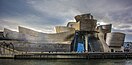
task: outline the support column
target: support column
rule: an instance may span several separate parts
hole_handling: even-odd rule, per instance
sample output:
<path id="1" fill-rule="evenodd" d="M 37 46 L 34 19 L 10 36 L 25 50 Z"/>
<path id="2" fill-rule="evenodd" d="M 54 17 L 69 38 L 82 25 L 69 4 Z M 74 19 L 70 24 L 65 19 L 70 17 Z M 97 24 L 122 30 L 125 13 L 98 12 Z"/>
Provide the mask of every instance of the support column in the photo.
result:
<path id="1" fill-rule="evenodd" d="M 88 34 L 86 34 L 85 37 L 85 52 L 88 52 Z"/>
<path id="2" fill-rule="evenodd" d="M 78 39 L 78 33 L 75 33 L 75 35 L 73 47 L 73 51 L 76 51 L 76 46 L 78 42 L 77 43 Z"/>
<path id="3" fill-rule="evenodd" d="M 0 55 L 2 55 L 2 48 L 0 46 Z"/>

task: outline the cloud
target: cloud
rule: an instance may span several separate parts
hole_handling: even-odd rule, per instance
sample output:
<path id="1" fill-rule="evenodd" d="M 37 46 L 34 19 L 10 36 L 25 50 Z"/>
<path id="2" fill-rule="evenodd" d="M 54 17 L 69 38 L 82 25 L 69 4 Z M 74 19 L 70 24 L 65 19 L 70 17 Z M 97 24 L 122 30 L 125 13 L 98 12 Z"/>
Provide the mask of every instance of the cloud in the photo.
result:
<path id="1" fill-rule="evenodd" d="M 132 0 L 95 0 L 11 0 L 0 0 L 0 22 L 2 22 L 2 25 L 1 23 L 0 27 L 8 27 L 16 30 L 17 26 L 23 26 L 31 28 L 33 28 L 40 31 L 46 32 L 47 29 L 47 32 L 54 32 L 54 26 L 61 25 L 66 25 L 66 24 L 68 21 L 73 20 L 75 15 L 87 13 L 92 13 L 92 15 L 99 21 L 97 22 L 106 23 L 112 23 L 113 25 L 113 31 L 115 31 L 119 30 L 120 32 L 124 32 L 124 30 L 126 34 L 130 34 L 132 29 L 131 22 L 132 24 Z"/>
<path id="2" fill-rule="evenodd" d="M 4 20 L 0 19 L 0 29 L 3 30 L 5 28 L 13 29 L 13 30 L 18 28 L 14 28 L 14 24 L 15 26 L 19 24 L 14 21 L 9 20 L 11 21 L 8 20 Z"/>

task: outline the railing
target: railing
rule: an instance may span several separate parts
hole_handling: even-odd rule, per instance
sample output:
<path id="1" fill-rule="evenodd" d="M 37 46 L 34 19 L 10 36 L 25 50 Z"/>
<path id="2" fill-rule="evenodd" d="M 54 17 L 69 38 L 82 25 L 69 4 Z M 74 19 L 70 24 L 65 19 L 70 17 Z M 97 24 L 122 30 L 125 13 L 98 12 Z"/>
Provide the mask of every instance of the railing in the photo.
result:
<path id="1" fill-rule="evenodd" d="M 14 49 L 14 45 L 11 43 L 1 42 L 0 45 L 0 54 L 3 55 L 9 55 L 20 54 L 20 51 L 18 51 Z"/>

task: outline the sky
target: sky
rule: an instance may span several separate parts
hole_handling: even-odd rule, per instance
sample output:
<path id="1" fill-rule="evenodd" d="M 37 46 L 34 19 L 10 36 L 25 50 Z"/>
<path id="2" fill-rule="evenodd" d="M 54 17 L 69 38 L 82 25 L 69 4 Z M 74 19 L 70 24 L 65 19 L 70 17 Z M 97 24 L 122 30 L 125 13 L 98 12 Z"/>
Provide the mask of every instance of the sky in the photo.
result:
<path id="1" fill-rule="evenodd" d="M 98 22 L 100 22 L 100 24 L 112 24 L 112 31 L 115 32 L 122 32 L 126 34 L 126 38 L 125 41 L 132 41 L 132 0 L 0 0 L 0 30 L 3 30 L 3 28 L 8 28 L 13 30 L 17 30 L 17 27 L 20 26 L 26 27 L 28 28 L 42 32 L 49 33 L 55 32 L 54 30 L 54 26 L 66 26 L 67 23 L 71 21 L 74 21 L 74 16 L 82 14 L 91 13 Z"/>

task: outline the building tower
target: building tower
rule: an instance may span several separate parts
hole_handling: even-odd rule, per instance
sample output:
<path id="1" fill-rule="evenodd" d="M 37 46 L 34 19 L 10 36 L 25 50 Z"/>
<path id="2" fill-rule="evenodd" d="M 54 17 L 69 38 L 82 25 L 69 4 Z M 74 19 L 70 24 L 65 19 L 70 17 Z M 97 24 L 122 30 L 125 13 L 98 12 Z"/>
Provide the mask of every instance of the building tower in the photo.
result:
<path id="1" fill-rule="evenodd" d="M 81 14 L 83 15 L 79 15 L 75 16 L 76 22 L 77 24 L 78 22 L 77 26 L 78 27 L 74 26 L 76 30 L 74 38 L 74 42 L 73 40 L 72 45 L 73 48 L 70 50 L 75 51 L 77 51 L 77 47 L 76 47 L 79 42 L 82 42 L 84 45 L 84 51 L 87 52 L 88 52 L 89 48 L 88 49 L 89 45 L 88 47 L 89 43 L 88 44 L 89 41 L 89 37 L 93 35 L 95 35 L 93 34 L 97 32 L 95 31 L 97 20 L 93 19 L 93 16 L 90 14 Z M 78 29 L 76 29 L 77 27 Z"/>

